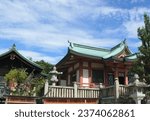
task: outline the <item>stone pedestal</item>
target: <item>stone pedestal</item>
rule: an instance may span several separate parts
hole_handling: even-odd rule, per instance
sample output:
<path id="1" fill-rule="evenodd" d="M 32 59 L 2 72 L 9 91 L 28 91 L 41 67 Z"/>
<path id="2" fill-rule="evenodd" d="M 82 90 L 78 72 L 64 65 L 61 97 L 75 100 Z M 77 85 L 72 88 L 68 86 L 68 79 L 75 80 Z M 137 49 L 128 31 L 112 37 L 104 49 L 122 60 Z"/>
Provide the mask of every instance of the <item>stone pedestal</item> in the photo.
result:
<path id="1" fill-rule="evenodd" d="M 142 92 L 144 92 L 144 88 L 148 86 L 143 82 L 140 82 L 139 80 L 139 76 L 136 74 L 135 73 L 133 80 L 134 78 L 134 82 L 130 84 L 129 83 L 130 97 L 133 98 L 135 100 L 136 104 L 141 104 L 141 100 L 143 100 L 143 99 L 145 96 L 146 95 Z"/>
<path id="2" fill-rule="evenodd" d="M 135 93 L 130 96 L 131 97 L 132 97 L 136 103 L 137 104 L 141 104 L 141 99 L 142 101 L 145 96 L 146 95 L 140 92 L 136 91 L 137 92 L 133 92 Z"/>

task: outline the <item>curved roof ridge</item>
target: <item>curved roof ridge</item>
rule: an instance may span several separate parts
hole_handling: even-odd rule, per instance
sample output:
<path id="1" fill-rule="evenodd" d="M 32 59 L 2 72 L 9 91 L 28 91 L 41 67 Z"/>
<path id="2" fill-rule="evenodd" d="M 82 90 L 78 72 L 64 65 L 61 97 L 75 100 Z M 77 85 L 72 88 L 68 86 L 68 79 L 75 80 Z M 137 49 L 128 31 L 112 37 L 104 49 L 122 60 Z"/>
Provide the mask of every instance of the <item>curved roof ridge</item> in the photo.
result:
<path id="1" fill-rule="evenodd" d="M 125 56 L 125 60 L 130 61 L 136 60 L 137 58 L 137 54 L 139 53 L 133 53 L 135 54 L 131 54 L 127 56 Z"/>
<path id="2" fill-rule="evenodd" d="M 124 56 L 127 57 L 133 56 L 139 54 L 137 53 L 133 53 L 128 55 Z"/>
<path id="3" fill-rule="evenodd" d="M 126 40 L 127 39 L 124 40 L 112 48 L 111 47 L 111 51 L 112 51 L 118 48 L 123 46 L 126 47 L 127 47 Z"/>
<path id="4" fill-rule="evenodd" d="M 32 64 L 37 67 L 41 69 L 43 69 L 41 66 L 30 60 L 25 57 L 21 54 L 20 54 L 16 48 L 16 45 L 14 43 L 11 48 L 7 51 L 1 54 L 0 53 L 0 57 L 4 56 L 12 52 L 15 52 L 17 54 L 26 61 L 31 64 Z"/>
<path id="5" fill-rule="evenodd" d="M 96 47 L 94 47 L 86 45 L 74 43 L 69 42 L 70 44 L 70 46 L 71 48 L 76 47 L 87 49 L 95 50 L 100 51 L 110 52 L 110 50 L 108 49 Z"/>
<path id="6" fill-rule="evenodd" d="M 131 54 L 132 53 L 129 49 L 126 43 L 126 40 L 123 40 L 123 41 L 116 45 L 115 47 L 111 48 L 110 53 L 108 55 L 104 56 L 104 58 L 108 58 L 112 56 L 114 56 L 120 53 L 125 49 L 127 49 L 128 53 Z"/>
<path id="7" fill-rule="evenodd" d="M 31 60 L 30 60 L 22 55 L 16 50 L 15 50 L 18 55 L 23 58 L 28 62 L 34 65 L 35 66 L 39 67 L 40 69 L 44 69 L 42 67 Z"/>

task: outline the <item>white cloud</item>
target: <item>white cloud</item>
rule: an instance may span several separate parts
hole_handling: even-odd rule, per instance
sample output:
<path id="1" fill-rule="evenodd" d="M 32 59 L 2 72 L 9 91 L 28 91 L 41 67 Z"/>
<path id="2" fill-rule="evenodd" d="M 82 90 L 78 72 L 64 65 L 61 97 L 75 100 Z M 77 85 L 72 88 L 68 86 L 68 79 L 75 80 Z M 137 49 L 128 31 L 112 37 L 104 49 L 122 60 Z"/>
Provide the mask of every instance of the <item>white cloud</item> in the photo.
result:
<path id="1" fill-rule="evenodd" d="M 8 51 L 8 49 L 2 48 L 0 50 L 0 55 Z"/>
<path id="2" fill-rule="evenodd" d="M 137 38 L 137 29 L 140 27 L 144 26 L 144 22 L 142 21 L 129 21 L 127 22 L 126 22 L 123 24 L 126 30 L 127 34 L 128 37 L 131 38 Z"/>
<path id="3" fill-rule="evenodd" d="M 9 23 L 27 23 L 25 22 L 30 23 L 35 22 L 37 21 L 36 14 L 36 13 L 32 11 L 32 10 L 28 8 L 27 4 L 23 3 L 25 2 L 18 1 L 14 1 L 4 0 L 6 1 L 1 1 L 0 4 L 0 19 L 1 17 L 0 22 L 4 23 L 2 22 Z"/>
<path id="4" fill-rule="evenodd" d="M 116 35 L 121 32 L 124 33 L 126 39 L 127 38 L 137 38 L 137 29 L 142 26 L 144 25 L 143 18 L 144 13 L 150 14 L 148 13 L 150 13 L 150 9 L 145 7 L 134 7 L 130 9 L 115 8 L 111 7 L 103 7 L 98 9 L 100 10 L 98 11 L 102 11 L 98 13 L 108 16 L 112 16 L 116 17 L 116 21 L 118 19 L 122 19 L 122 23 L 118 28 L 112 29 L 103 29 L 102 34 L 104 31 L 105 35 L 111 35 L 109 34 Z"/>
<path id="5" fill-rule="evenodd" d="M 107 38 L 98 38 L 98 39 L 89 34 L 88 33 L 88 32 L 77 29 L 72 28 L 70 31 L 66 28 L 66 31 L 68 32 L 62 31 L 58 31 L 54 28 L 50 26 L 48 26 L 52 29 L 48 29 L 44 27 L 41 29 L 37 29 L 33 31 L 32 29 L 16 28 L 12 28 L 4 29 L 0 30 L 0 32 L 3 34 L 0 34 L 0 38 L 14 39 L 14 40 L 27 45 L 30 46 L 40 47 L 41 49 L 44 48 L 48 51 L 55 51 L 59 52 L 63 47 L 67 48 L 68 45 L 67 40 L 72 41 L 77 43 L 88 44 L 95 46 L 109 47 L 115 45 L 115 43 L 120 42 L 120 40 L 118 40 Z M 103 32 L 106 33 L 108 32 Z"/>
<path id="6" fill-rule="evenodd" d="M 15 41 L 26 45 L 29 47 L 37 47 L 42 50 L 49 52 L 56 52 L 62 54 L 62 50 L 64 47 L 67 48 L 68 44 L 67 42 L 68 40 L 79 43 L 93 46 L 106 47 L 111 47 L 117 44 L 121 41 L 117 38 L 115 39 L 110 35 L 117 36 L 121 32 L 125 34 L 123 39 L 127 37 L 130 38 L 137 38 L 137 28 L 142 25 L 142 16 L 145 11 L 150 12 L 150 8 L 143 7 L 141 8 L 137 7 L 129 9 L 117 8 L 106 4 L 106 1 L 94 0 L 94 2 L 90 0 L 50 0 L 44 1 L 46 0 L 40 0 L 32 1 L 28 0 L 21 2 L 16 0 L 10 1 L 4 0 L 0 2 L 0 38 L 4 40 L 6 39 Z M 113 16 L 117 18 L 122 18 L 122 24 L 115 29 L 105 28 L 97 30 L 93 30 L 88 27 L 90 23 L 85 23 L 84 20 L 89 19 L 89 22 L 98 22 L 94 20 L 101 19 L 102 16 L 111 18 Z M 38 53 L 31 51 L 24 51 L 24 55 L 32 55 L 35 59 L 39 59 L 39 60 L 43 58 L 50 62 L 55 63 L 59 57 L 50 57 L 50 55 L 46 55 Z M 93 31 L 97 31 L 99 36 L 92 35 Z M 83 27 L 79 27 L 81 23 Z M 100 31 L 103 37 L 100 36 Z M 135 0 L 132 2 L 136 2 Z"/>
<path id="7" fill-rule="evenodd" d="M 62 56 L 53 57 L 45 55 L 44 54 L 32 51 L 24 50 L 18 50 L 21 54 L 27 58 L 32 58 L 33 61 L 36 61 L 43 60 L 52 64 L 56 64 L 62 57 Z"/>

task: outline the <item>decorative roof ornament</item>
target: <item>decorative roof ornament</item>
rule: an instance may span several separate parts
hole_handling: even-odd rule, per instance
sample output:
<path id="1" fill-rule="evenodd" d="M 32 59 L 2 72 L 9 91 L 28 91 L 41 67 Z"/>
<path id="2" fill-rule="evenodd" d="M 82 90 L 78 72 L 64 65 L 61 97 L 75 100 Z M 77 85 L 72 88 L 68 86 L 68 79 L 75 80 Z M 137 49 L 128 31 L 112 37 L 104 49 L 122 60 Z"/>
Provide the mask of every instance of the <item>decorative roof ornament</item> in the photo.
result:
<path id="1" fill-rule="evenodd" d="M 12 49 L 16 49 L 16 45 L 14 43 L 12 46 Z"/>
<path id="2" fill-rule="evenodd" d="M 72 49 L 73 47 L 73 43 L 68 40 L 69 45 Z"/>
<path id="3" fill-rule="evenodd" d="M 126 44 L 126 37 L 123 41 L 124 44 Z"/>
<path id="4" fill-rule="evenodd" d="M 126 37 L 123 41 L 124 45 L 128 48 Z"/>
<path id="5" fill-rule="evenodd" d="M 119 44 L 118 44 L 120 48 L 122 45 L 123 45 L 127 47 L 126 38 Z M 117 47 L 117 46 L 116 45 L 116 47 Z"/>

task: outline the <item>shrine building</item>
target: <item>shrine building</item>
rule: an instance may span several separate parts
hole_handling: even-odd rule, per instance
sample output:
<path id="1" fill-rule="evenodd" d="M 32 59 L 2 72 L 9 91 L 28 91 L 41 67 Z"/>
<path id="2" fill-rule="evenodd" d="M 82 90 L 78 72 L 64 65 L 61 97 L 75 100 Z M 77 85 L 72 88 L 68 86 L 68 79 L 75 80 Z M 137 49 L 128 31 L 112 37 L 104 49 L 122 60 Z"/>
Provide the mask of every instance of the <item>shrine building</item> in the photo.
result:
<path id="1" fill-rule="evenodd" d="M 0 82 L 4 80 L 4 78 L 5 74 L 6 74 L 13 68 L 22 68 L 26 69 L 26 71 L 30 74 L 32 72 L 34 72 L 35 75 L 37 75 L 41 74 L 42 69 L 43 71 L 42 67 L 41 67 L 37 64 L 30 60 L 26 58 L 22 55 L 20 54 L 16 48 L 15 44 L 9 49 L 10 50 L 2 54 L 0 54 Z"/>
<path id="2" fill-rule="evenodd" d="M 133 62 L 137 57 L 136 53 L 133 54 L 128 47 L 126 41 L 122 41 L 122 42 L 115 46 L 110 49 L 99 48 L 86 45 L 79 44 L 70 42 L 69 43 L 68 51 L 65 57 L 56 64 L 57 69 L 63 73 L 60 77 L 60 81 L 59 85 L 66 86 L 74 85 L 73 84 L 73 82 L 77 82 L 80 86 L 81 87 L 95 87 L 101 83 L 105 86 L 109 86 L 114 84 L 115 77 L 119 79 L 119 84 L 126 85 L 128 85 L 129 81 L 129 77 L 130 78 L 128 73 L 130 68 L 131 68 Z"/>

